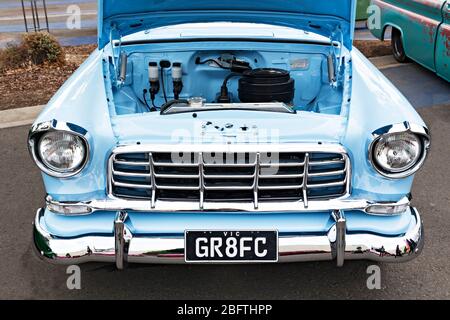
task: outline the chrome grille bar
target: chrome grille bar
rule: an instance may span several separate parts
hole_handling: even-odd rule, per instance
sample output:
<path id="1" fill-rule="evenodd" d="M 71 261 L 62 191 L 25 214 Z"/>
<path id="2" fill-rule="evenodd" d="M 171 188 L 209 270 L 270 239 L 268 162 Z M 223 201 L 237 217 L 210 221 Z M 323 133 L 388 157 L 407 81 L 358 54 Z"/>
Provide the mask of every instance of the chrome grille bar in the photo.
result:
<path id="1" fill-rule="evenodd" d="M 339 170 L 335 171 L 324 172 L 314 173 L 308 173 L 308 177 L 319 177 L 332 176 L 345 174 L 345 171 L 347 170 Z"/>
<path id="2" fill-rule="evenodd" d="M 149 153 L 149 161 L 151 180 L 152 189 L 151 198 L 151 207 L 154 208 L 156 204 L 156 180 L 155 176 L 156 176 L 155 172 L 153 156 L 152 153 Z"/>
<path id="3" fill-rule="evenodd" d="M 340 164 L 344 164 L 345 162 L 345 160 L 331 160 L 327 161 L 313 161 L 309 162 L 309 166 L 316 166 L 325 165 Z"/>
<path id="4" fill-rule="evenodd" d="M 127 172 L 117 171 L 113 170 L 113 175 L 117 176 L 130 177 L 149 177 L 152 176 L 148 173 L 141 173 Z"/>
<path id="5" fill-rule="evenodd" d="M 126 183 L 118 182 L 113 180 L 113 185 L 117 186 L 118 187 L 130 188 L 147 189 L 152 189 L 152 186 L 150 185 L 136 184 Z"/>
<path id="6" fill-rule="evenodd" d="M 257 153 L 256 156 L 256 162 L 254 178 L 253 187 L 253 196 L 254 208 L 257 209 L 258 209 L 259 204 L 258 200 L 259 194 L 259 187 L 260 167 L 260 153 Z"/>
<path id="7" fill-rule="evenodd" d="M 303 200 L 305 208 L 308 208 L 308 194 L 307 189 L 308 185 L 307 180 L 308 182 L 309 161 L 309 153 L 306 153 L 305 156 L 304 167 L 304 171 L 302 187 L 302 192 Z"/>
<path id="8" fill-rule="evenodd" d="M 127 161 L 115 160 L 115 164 L 130 166 L 135 166 L 148 167 L 149 165 L 149 164 L 145 162 Z"/>
<path id="9" fill-rule="evenodd" d="M 199 154 L 198 160 L 199 158 L 199 181 L 200 197 L 199 206 L 201 210 L 203 210 L 204 204 L 205 185 L 204 182 L 204 167 L 203 154 L 201 151 Z"/>

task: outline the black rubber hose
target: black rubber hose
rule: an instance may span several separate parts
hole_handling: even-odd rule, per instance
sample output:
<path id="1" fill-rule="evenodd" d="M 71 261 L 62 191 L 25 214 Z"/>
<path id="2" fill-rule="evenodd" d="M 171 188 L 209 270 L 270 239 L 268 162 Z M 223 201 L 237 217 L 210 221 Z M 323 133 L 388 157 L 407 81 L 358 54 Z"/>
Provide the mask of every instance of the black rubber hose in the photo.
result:
<path id="1" fill-rule="evenodd" d="M 161 68 L 160 72 L 161 74 L 161 81 L 162 87 L 164 98 L 166 103 L 168 102 L 165 88 L 164 75 L 164 68 Z"/>
<path id="2" fill-rule="evenodd" d="M 230 73 L 224 80 L 222 86 L 222 88 L 227 87 L 227 84 L 230 79 L 237 76 L 242 76 L 242 74 L 238 73 Z"/>
<path id="3" fill-rule="evenodd" d="M 149 106 L 148 101 L 147 103 L 146 95 L 148 91 L 146 90 L 148 89 L 144 89 L 143 94 L 143 99 L 145 103 L 145 104 L 150 111 L 153 112 L 151 111 L 155 111 L 157 110 L 154 104 L 154 100 L 152 100 L 153 108 Z"/>

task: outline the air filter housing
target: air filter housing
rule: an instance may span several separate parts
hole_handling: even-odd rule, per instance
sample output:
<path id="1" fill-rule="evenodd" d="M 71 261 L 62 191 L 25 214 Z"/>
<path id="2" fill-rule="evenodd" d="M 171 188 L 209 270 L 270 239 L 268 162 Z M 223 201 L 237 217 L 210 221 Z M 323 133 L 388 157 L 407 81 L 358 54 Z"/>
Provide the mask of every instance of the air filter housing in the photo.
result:
<path id="1" fill-rule="evenodd" d="M 290 77 L 290 73 L 286 70 L 270 68 L 262 68 L 245 71 L 242 77 L 239 81 L 239 98 L 241 102 L 252 103 L 282 102 L 289 104 L 293 102 L 295 90 L 295 81 Z"/>

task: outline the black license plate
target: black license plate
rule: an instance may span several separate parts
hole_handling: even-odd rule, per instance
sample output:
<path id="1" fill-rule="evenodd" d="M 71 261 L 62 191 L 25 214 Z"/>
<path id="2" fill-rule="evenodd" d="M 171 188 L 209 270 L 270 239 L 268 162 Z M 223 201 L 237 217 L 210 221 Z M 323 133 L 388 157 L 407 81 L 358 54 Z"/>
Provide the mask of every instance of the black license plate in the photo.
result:
<path id="1" fill-rule="evenodd" d="M 185 258 L 186 262 L 222 262 L 224 263 L 241 262 L 249 263 L 254 262 L 278 262 L 278 231 L 185 231 Z"/>

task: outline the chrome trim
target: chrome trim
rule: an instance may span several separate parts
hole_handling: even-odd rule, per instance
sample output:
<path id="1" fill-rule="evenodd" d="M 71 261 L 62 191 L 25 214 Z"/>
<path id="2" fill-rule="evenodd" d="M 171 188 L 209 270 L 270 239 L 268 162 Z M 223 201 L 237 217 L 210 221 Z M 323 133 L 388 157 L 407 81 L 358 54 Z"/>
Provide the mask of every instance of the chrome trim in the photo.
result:
<path id="1" fill-rule="evenodd" d="M 29 132 L 28 139 L 28 149 L 31 156 L 38 168 L 45 173 L 51 176 L 59 178 L 68 178 L 76 175 L 83 170 L 89 161 L 90 157 L 90 146 L 89 142 L 90 138 L 89 133 L 81 127 L 74 124 L 55 120 L 39 123 L 32 126 Z M 84 144 L 86 153 L 85 158 L 80 167 L 73 171 L 63 172 L 58 172 L 49 168 L 41 161 L 37 150 L 40 137 L 44 134 L 51 131 L 62 131 L 70 133 L 80 138 Z"/>
<path id="2" fill-rule="evenodd" d="M 407 233 L 400 237 L 386 238 L 379 235 L 369 234 L 360 235 L 356 234 L 346 235 L 346 245 L 345 260 L 355 260 L 368 259 L 376 261 L 397 262 L 404 262 L 412 260 L 420 254 L 424 245 L 424 237 L 422 220 L 417 209 L 411 206 L 411 211 L 416 220 L 415 224 Z"/>
<path id="3" fill-rule="evenodd" d="M 200 191 L 200 201 L 195 202 L 175 200 L 169 203 L 183 211 L 202 210 L 251 211 L 247 208 L 251 205 L 256 212 L 260 206 L 267 206 L 255 198 L 260 190 L 277 190 L 302 189 L 302 197 L 305 201 L 289 201 L 286 206 L 285 201 L 274 202 L 279 207 L 288 207 L 297 205 L 297 209 L 293 208 L 292 211 L 308 207 L 310 201 L 316 201 L 307 198 L 307 189 L 340 186 L 346 186 L 344 193 L 335 197 L 338 199 L 345 199 L 350 195 L 351 181 L 351 166 L 347 151 L 342 145 L 330 143 L 288 143 L 284 144 L 233 144 L 229 145 L 219 144 L 167 144 L 145 145 L 125 145 L 115 148 L 112 152 L 108 161 L 107 175 L 108 183 L 108 198 L 115 200 L 127 198 L 113 195 L 113 185 L 127 187 L 134 187 L 130 185 L 114 182 L 113 173 L 114 164 L 134 165 L 133 161 L 128 162 L 116 160 L 116 156 L 123 154 L 143 153 L 148 154 L 151 159 L 150 163 L 144 162 L 135 162 L 139 166 L 150 167 L 151 183 L 146 186 L 137 184 L 135 188 L 152 189 L 152 208 L 156 208 L 158 203 L 165 202 L 155 198 L 155 189 L 168 190 L 177 190 Z M 260 186 L 257 183 L 263 178 L 272 178 L 259 173 L 258 166 L 263 167 L 272 165 L 266 162 L 258 163 L 260 153 L 305 153 L 305 160 L 300 163 L 282 163 L 276 165 L 285 166 L 304 166 L 304 173 L 298 176 L 304 181 L 301 185 Z M 246 186 L 204 186 L 204 179 L 212 176 L 206 176 L 202 167 L 213 167 L 215 166 L 232 166 L 255 167 L 256 173 L 249 178 L 253 178 L 253 184 Z M 154 173 L 154 166 L 178 166 L 184 166 L 199 167 L 198 178 L 199 184 L 188 186 L 161 186 L 156 183 L 157 174 Z M 308 165 L 317 166 L 344 163 L 346 176 L 342 182 L 334 183 L 322 183 L 308 184 Z M 204 197 L 205 190 L 240 190 L 253 191 L 253 203 L 215 202 L 208 204 Z M 219 152 L 224 154 L 229 153 L 252 153 L 256 155 L 254 162 L 247 164 L 218 164 L 206 163 L 202 161 L 204 153 Z M 171 153 L 175 151 L 182 153 L 195 153 L 199 155 L 197 163 L 157 163 L 153 161 L 153 153 Z M 313 161 L 309 162 L 308 153 L 335 153 L 342 156 L 342 160 Z M 195 209 L 192 203 L 198 203 Z M 185 205 L 186 209 L 182 208 L 179 204 Z M 268 204 L 268 209 L 263 211 L 271 211 Z M 183 177 L 181 174 L 176 177 Z M 163 211 L 168 210 L 164 207 Z"/>
<path id="4" fill-rule="evenodd" d="M 308 208 L 308 199 L 307 194 L 308 182 L 309 162 L 309 153 L 306 153 L 305 156 L 304 167 L 303 180 L 301 188 L 302 188 L 302 196 L 305 208 Z"/>
<path id="5" fill-rule="evenodd" d="M 200 210 L 203 210 L 204 208 L 204 195 L 205 191 L 204 174 L 204 168 L 203 153 L 201 152 L 199 152 L 199 187 L 200 193 L 199 206 Z"/>
<path id="6" fill-rule="evenodd" d="M 304 153 L 307 152 L 340 153 L 347 154 L 346 150 L 341 144 L 327 143 L 284 143 L 280 144 L 276 143 L 258 144 L 248 143 L 250 144 L 178 144 L 132 145 L 122 145 L 117 147 L 113 150 L 113 154 L 130 153 L 147 153 L 151 151 L 155 152 L 170 153 L 174 151 L 174 149 L 178 152 L 188 152 L 197 153 L 201 152 L 208 153 L 215 152 L 230 153 L 234 152 L 239 153 L 290 152 Z"/>
<path id="7" fill-rule="evenodd" d="M 151 180 L 152 189 L 151 198 L 151 207 L 153 208 L 155 207 L 156 197 L 156 181 L 155 177 L 156 177 L 154 166 L 154 162 L 152 154 L 149 154 L 149 161 Z"/>
<path id="8" fill-rule="evenodd" d="M 387 202 L 382 202 L 374 203 L 366 207 L 364 211 L 369 215 L 386 216 L 398 215 L 406 211 L 406 210 L 410 205 L 411 198 L 409 194 L 403 198 L 399 201 L 394 204 Z M 374 208 L 376 210 L 370 210 Z"/>
<path id="9" fill-rule="evenodd" d="M 422 222 L 419 214 L 415 208 L 411 208 L 411 214 L 416 221 L 405 234 L 396 237 L 370 234 L 362 232 L 355 234 L 345 234 L 345 246 L 341 239 L 338 250 L 332 243 L 338 240 L 336 224 L 331 228 L 327 234 L 312 236 L 279 236 L 279 262 L 321 261 L 337 259 L 343 260 L 368 260 L 384 262 L 403 262 L 411 260 L 419 255 L 423 247 L 424 240 Z M 116 263 L 116 241 L 114 235 L 94 236 L 89 235 L 69 238 L 57 237 L 48 232 L 43 221 L 45 210 L 39 209 L 36 215 L 34 225 L 34 247 L 39 256 L 49 262 L 68 265 L 89 262 L 101 262 Z M 184 263 L 184 237 L 178 237 L 140 236 L 135 238 L 130 232 L 127 239 L 129 245 L 127 255 L 123 255 L 124 261 L 131 263 Z M 342 259 L 342 247 L 346 249 Z M 345 230 L 341 224 L 339 230 Z M 123 247 L 119 246 L 119 251 Z"/>
<path id="10" fill-rule="evenodd" d="M 429 133 L 429 130 L 425 127 L 407 122 L 392 125 L 381 128 L 373 132 L 372 134 L 374 138 L 372 142 L 370 143 L 368 153 L 368 157 L 369 161 L 376 172 L 387 178 L 394 179 L 398 179 L 405 178 L 412 175 L 418 171 L 423 165 L 427 157 L 428 153 L 431 143 L 431 137 Z M 385 135 L 396 133 L 403 133 L 408 132 L 418 135 L 421 139 L 422 143 L 422 154 L 420 158 L 416 164 L 410 168 L 402 172 L 398 172 L 396 173 L 392 172 L 390 173 L 382 170 L 376 163 L 373 152 L 377 142 Z"/>
<path id="11" fill-rule="evenodd" d="M 130 232 L 125 224 L 129 214 L 125 211 L 118 211 L 114 223 L 114 228 L 115 250 L 115 261 L 117 269 L 121 270 L 125 267 L 128 260 L 128 255 L 129 245 L 132 237 Z"/>
<path id="12" fill-rule="evenodd" d="M 260 164 L 261 166 L 260 157 L 260 152 L 256 153 L 256 161 L 254 179 L 253 185 L 254 201 L 253 199 L 254 205 L 254 209 L 258 209 L 259 205 L 259 191 L 260 189 L 258 188 L 259 184 L 260 172 Z"/>
<path id="13" fill-rule="evenodd" d="M 218 103 L 209 103 L 203 104 L 198 107 L 193 105 L 185 104 L 174 104 L 165 110 L 160 114 L 164 115 L 168 115 L 180 113 L 194 112 L 213 111 L 233 110 L 248 111 L 258 111 L 273 112 L 293 114 L 297 113 L 295 110 L 283 103 L 274 102 L 276 103 L 224 103 L 226 104 Z"/>
<path id="14" fill-rule="evenodd" d="M 302 201 L 280 202 L 260 202 L 257 209 L 252 202 L 245 203 L 209 202 L 204 202 L 203 211 L 239 212 L 258 212 L 262 213 L 266 212 L 270 213 L 275 212 L 320 212 L 334 210 L 361 210 L 372 215 L 390 215 L 388 214 L 377 214 L 367 212 L 367 208 L 374 206 L 390 208 L 394 206 L 400 206 L 404 207 L 410 203 L 409 197 L 405 197 L 397 202 L 375 202 L 363 199 L 351 199 L 347 198 L 326 200 L 317 200 L 309 201 L 307 208 Z M 156 201 L 154 205 L 148 200 L 130 200 L 116 199 L 94 200 L 82 202 L 60 202 L 53 200 L 51 196 L 46 197 L 47 209 L 57 214 L 68 215 L 64 212 L 70 212 L 70 207 L 75 207 L 86 206 L 86 214 L 90 214 L 98 211 L 115 211 L 126 210 L 140 212 L 201 212 L 198 206 L 198 202 L 178 201 L 164 201 L 160 200 Z M 66 208 L 61 212 L 54 212 L 55 207 Z"/>
<path id="15" fill-rule="evenodd" d="M 334 210 L 331 216 L 335 219 L 336 239 L 335 244 L 336 259 L 336 263 L 338 267 L 342 267 L 344 265 L 345 253 L 346 241 L 345 243 L 346 235 L 346 220 L 343 211 L 339 210 Z"/>

